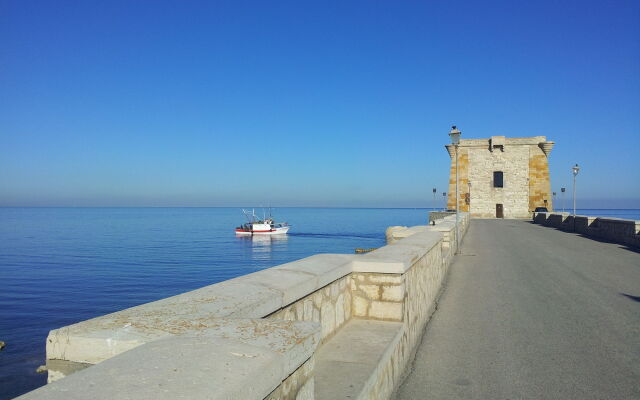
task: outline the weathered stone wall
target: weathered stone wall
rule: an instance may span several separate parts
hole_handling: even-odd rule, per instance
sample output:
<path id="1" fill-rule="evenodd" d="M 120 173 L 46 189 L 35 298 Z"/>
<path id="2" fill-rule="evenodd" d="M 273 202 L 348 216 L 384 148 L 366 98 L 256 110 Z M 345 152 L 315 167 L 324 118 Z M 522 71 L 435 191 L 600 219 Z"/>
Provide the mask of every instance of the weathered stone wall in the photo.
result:
<path id="1" fill-rule="evenodd" d="M 350 288 L 352 280 L 351 274 L 339 279 L 290 305 L 268 316 L 267 318 L 274 319 L 279 319 L 291 321 L 308 321 L 319 322 L 321 325 L 321 336 L 323 342 L 328 339 L 351 318 L 352 303 L 351 299 L 352 295 Z"/>
<path id="2" fill-rule="evenodd" d="M 430 211 L 429 214 L 429 225 L 438 220 L 444 219 L 444 218 L 448 216 L 455 215 L 455 213 L 446 211 L 439 212 L 437 211 Z"/>
<path id="3" fill-rule="evenodd" d="M 404 323 L 405 325 L 408 348 L 413 349 L 417 344 L 427 321 L 435 309 L 435 301 L 444 281 L 449 265 L 449 260 L 443 260 L 442 253 L 442 247 L 439 243 L 415 263 L 405 276 L 407 293 L 406 292 Z"/>
<path id="4" fill-rule="evenodd" d="M 496 149 L 492 152 L 481 148 L 471 148 L 471 166 L 470 179 L 472 183 L 471 214 L 480 217 L 496 217 L 496 204 L 503 204 L 504 218 L 529 217 L 527 196 L 528 192 L 528 162 L 529 152 L 527 146 L 505 146 L 504 151 Z M 494 188 L 493 171 L 503 171 L 503 188 Z"/>
<path id="5" fill-rule="evenodd" d="M 293 373 L 285 379 L 282 382 L 274 391 L 265 398 L 265 400 L 314 400 L 314 357 L 311 357 Z"/>
<path id="6" fill-rule="evenodd" d="M 404 304 L 406 299 L 404 278 L 404 274 L 352 273 L 351 288 L 353 296 L 353 303 L 352 308 L 354 317 L 378 320 L 397 321 L 402 321 L 403 317 Z"/>
<path id="7" fill-rule="evenodd" d="M 319 255 L 271 268 L 176 296 L 54 330 L 47 339 L 47 355 L 51 360 L 92 366 L 26 395 L 23 399 L 40 400 L 63 400 L 72 392 L 84 392 L 96 399 L 117 398 L 136 390 L 153 390 L 155 400 L 183 397 L 189 398 L 280 399 L 312 400 L 316 394 L 318 360 L 314 357 L 319 345 L 328 348 L 333 343 L 343 343 L 337 352 L 342 355 L 352 337 L 354 324 L 370 323 L 392 328 L 391 340 L 377 350 L 374 368 L 364 377 L 354 373 L 349 386 L 358 388 L 354 399 L 386 399 L 391 395 L 414 352 L 425 325 L 435 308 L 435 301 L 456 248 L 456 231 L 463 238 L 469 223 L 469 213 L 461 213 L 458 229 L 454 215 L 438 220 L 435 225 L 391 229 L 387 232 L 390 244 L 365 255 Z M 324 369 L 324 387 L 332 386 Z M 141 385 L 138 378 L 143 375 L 145 384 Z"/>
<path id="8" fill-rule="evenodd" d="M 375 374 L 371 379 L 372 384 L 366 386 L 358 399 L 387 399 L 400 382 L 408 363 L 412 359 L 427 322 L 435 310 L 436 300 L 444 281 L 451 258 L 443 255 L 441 240 L 428 245 L 429 241 L 422 238 L 437 231 L 430 229 L 417 232 L 395 243 L 410 248 L 418 243 L 424 243 L 424 253 L 407 252 L 411 265 L 401 274 L 367 273 L 354 273 L 353 285 L 354 293 L 354 310 L 362 309 L 354 312 L 354 317 L 402 322 L 402 329 L 396 340 L 392 342 L 382 356 Z M 461 217 L 461 222 L 468 223 L 468 213 Z M 375 305 L 385 313 L 376 313 Z M 461 236 L 466 230 L 466 226 L 460 228 Z"/>
<path id="9" fill-rule="evenodd" d="M 469 211 L 472 217 L 481 218 L 496 218 L 496 204 L 502 204 L 504 218 L 529 218 L 536 207 L 546 207 L 551 211 L 553 206 L 551 196 L 548 163 L 548 156 L 553 146 L 553 142 L 547 142 L 545 137 L 519 138 L 507 138 L 500 136 L 495 136 L 490 139 L 461 139 L 458 149 L 458 200 L 457 205 L 461 211 Z M 451 157 L 448 204 L 449 209 L 456 209 L 455 192 L 455 148 L 448 144 L 447 149 Z M 493 171 L 503 171 L 503 188 L 494 187 Z"/>
<path id="10" fill-rule="evenodd" d="M 640 221 L 611 218 L 582 216 L 578 215 L 574 216 L 567 213 L 534 213 L 533 222 L 565 231 L 579 233 L 594 238 L 601 239 L 634 247 L 640 248 Z"/>
<path id="11" fill-rule="evenodd" d="M 115 355 L 96 364 L 20 397 L 20 399 L 46 400 L 88 399 L 105 400 L 125 398 L 167 400 L 180 398 L 193 399 L 220 399 L 257 400 L 269 397 L 281 399 L 313 399 L 313 356 L 320 339 L 320 325 L 312 322 L 298 322 L 257 319 L 234 319 L 211 322 L 209 326 L 187 327 L 185 334 L 154 337 L 144 337 L 142 330 L 132 336 L 142 336 L 143 343 L 127 351 Z M 68 331 L 70 339 L 78 346 L 78 338 Z M 109 332 L 97 331 L 98 335 L 107 336 Z"/>
<path id="12" fill-rule="evenodd" d="M 458 194 L 457 205 L 460 211 L 467 212 L 469 211 L 469 204 L 465 199 L 468 192 L 469 173 L 470 163 L 469 149 L 461 146 L 458 149 Z M 455 148 L 454 151 L 454 155 L 451 160 L 449 186 L 449 190 L 447 200 L 447 209 L 456 210 L 456 174 L 455 176 L 456 167 Z"/>
<path id="13" fill-rule="evenodd" d="M 540 147 L 533 146 L 529 146 L 529 206 L 529 210 L 532 211 L 539 207 L 546 207 L 549 211 L 553 211 L 553 203 L 552 194 L 550 186 L 550 181 L 548 159 Z"/>

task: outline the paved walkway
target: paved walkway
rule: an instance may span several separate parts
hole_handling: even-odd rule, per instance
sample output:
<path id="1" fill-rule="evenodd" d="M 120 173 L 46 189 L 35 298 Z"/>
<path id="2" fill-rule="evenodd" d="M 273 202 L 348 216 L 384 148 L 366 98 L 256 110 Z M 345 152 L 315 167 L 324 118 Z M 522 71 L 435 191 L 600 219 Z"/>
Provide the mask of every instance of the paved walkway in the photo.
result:
<path id="1" fill-rule="evenodd" d="M 640 399 L 640 254 L 615 244 L 602 242 L 517 220 L 473 220 L 460 254 L 456 257 L 437 311 L 427 328 L 409 376 L 395 395 L 399 399 Z"/>

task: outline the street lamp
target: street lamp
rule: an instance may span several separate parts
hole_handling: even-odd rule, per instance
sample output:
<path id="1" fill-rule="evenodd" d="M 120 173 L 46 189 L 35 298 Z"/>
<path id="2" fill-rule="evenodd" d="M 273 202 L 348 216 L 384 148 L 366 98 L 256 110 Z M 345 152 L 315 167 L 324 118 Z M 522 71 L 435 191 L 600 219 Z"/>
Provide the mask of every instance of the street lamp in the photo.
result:
<path id="1" fill-rule="evenodd" d="M 580 169 L 580 168 L 577 163 L 572 169 L 573 177 L 573 214 L 575 218 L 576 212 L 576 177 Z"/>
<path id="2" fill-rule="evenodd" d="M 455 254 L 459 253 L 458 252 L 459 246 L 459 231 L 458 227 L 459 223 L 459 218 L 458 179 L 458 150 L 461 133 L 454 124 L 449 134 L 451 142 L 454 146 L 455 150 L 455 198 L 456 220 L 456 250 Z"/>
<path id="3" fill-rule="evenodd" d="M 436 195 L 437 189 L 435 188 L 432 189 L 433 193 L 433 208 L 434 212 L 437 206 L 436 201 Z"/>
<path id="4" fill-rule="evenodd" d="M 442 193 L 444 200 L 444 206 L 443 211 L 447 211 L 447 197 L 446 199 L 447 193 L 445 192 Z"/>
<path id="5" fill-rule="evenodd" d="M 564 194 L 566 190 L 566 188 L 564 187 L 561 188 L 562 198 L 562 211 L 564 214 L 565 210 L 565 198 Z"/>

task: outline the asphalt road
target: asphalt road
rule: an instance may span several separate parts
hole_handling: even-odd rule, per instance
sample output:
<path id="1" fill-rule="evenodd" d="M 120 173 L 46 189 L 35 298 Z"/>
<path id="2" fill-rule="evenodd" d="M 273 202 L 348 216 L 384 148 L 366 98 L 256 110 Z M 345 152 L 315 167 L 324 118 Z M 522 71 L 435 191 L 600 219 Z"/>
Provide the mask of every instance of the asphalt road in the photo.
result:
<path id="1" fill-rule="evenodd" d="M 640 253 L 616 244 L 602 242 L 518 220 L 473 220 L 459 255 L 455 259 L 437 310 L 427 328 L 408 376 L 395 395 L 396 399 L 640 399 Z"/>

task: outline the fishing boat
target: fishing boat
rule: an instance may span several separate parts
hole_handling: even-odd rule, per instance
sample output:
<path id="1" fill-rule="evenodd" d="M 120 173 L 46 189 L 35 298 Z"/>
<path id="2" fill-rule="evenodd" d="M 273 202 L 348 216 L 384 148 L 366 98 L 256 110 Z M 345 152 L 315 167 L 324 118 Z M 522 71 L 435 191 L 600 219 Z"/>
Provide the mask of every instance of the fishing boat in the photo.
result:
<path id="1" fill-rule="evenodd" d="M 250 211 L 243 210 L 244 215 L 249 221 L 235 228 L 236 235 L 265 235 L 286 234 L 290 228 L 290 225 L 285 222 L 275 222 L 272 216 L 267 217 L 266 215 L 261 219 L 255 214 L 255 210 Z"/>

